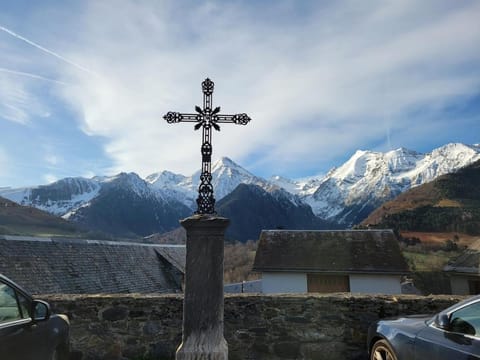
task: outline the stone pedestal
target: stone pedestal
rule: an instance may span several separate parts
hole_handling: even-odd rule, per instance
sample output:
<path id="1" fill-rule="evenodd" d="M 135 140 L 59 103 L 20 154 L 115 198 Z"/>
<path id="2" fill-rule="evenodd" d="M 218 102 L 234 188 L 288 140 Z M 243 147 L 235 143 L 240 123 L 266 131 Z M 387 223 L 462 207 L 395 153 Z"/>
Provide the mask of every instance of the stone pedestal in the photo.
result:
<path id="1" fill-rule="evenodd" d="M 224 335 L 224 299 L 223 276 L 224 246 L 224 233 L 229 223 L 229 219 L 208 215 L 195 215 L 181 221 L 182 226 L 187 230 L 185 289 L 183 311 L 183 329 L 182 342 L 176 351 L 176 360 L 228 360 L 228 347 Z"/>

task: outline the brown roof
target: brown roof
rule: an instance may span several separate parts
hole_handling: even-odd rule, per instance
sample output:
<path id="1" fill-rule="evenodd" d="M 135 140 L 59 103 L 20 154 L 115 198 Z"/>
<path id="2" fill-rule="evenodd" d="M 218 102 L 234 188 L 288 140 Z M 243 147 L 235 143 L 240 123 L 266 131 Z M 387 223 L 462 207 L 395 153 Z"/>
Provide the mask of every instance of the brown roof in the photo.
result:
<path id="1" fill-rule="evenodd" d="M 261 233 L 253 269 L 260 272 L 277 271 L 311 272 L 352 273 L 365 273 L 400 274 L 409 272 L 408 267 L 401 253 L 397 239 L 392 230 L 357 230 L 335 231 L 309 231 L 265 230 Z"/>

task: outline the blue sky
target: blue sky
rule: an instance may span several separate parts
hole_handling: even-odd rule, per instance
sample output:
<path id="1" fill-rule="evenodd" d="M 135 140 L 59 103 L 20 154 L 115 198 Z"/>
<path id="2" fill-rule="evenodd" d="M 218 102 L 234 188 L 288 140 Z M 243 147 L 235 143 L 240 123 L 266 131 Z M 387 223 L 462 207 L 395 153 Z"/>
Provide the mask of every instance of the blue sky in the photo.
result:
<path id="1" fill-rule="evenodd" d="M 423 153 L 450 142 L 480 143 L 480 1 L 373 1 L 159 1 L 109 0 L 47 1 L 2 0 L 0 7 L 0 187 L 44 184 L 68 176 L 110 175 L 123 171 L 133 171 L 143 176 L 166 169 L 189 176 L 200 167 L 200 132 L 194 132 L 192 124 L 167 124 L 161 117 L 168 111 L 193 112 L 194 106 L 202 104 L 201 81 L 208 76 L 215 82 L 214 106 L 221 106 L 223 113 L 248 113 L 253 120 L 246 126 L 223 125 L 221 132 L 213 134 L 214 158 L 226 155 L 259 176 L 281 175 L 293 178 L 319 174 L 341 164 L 358 149 L 384 151 L 403 146 Z"/>

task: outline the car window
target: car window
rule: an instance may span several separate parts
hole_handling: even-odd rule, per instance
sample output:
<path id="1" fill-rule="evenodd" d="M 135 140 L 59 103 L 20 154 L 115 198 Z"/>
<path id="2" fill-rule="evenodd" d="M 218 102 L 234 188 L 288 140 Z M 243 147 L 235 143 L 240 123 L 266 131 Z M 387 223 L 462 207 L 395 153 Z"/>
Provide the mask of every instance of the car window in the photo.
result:
<path id="1" fill-rule="evenodd" d="M 480 337 L 480 301 L 471 305 L 465 307 L 456 311 L 451 314 L 450 322 L 451 326 L 451 331 Z"/>
<path id="2" fill-rule="evenodd" d="M 28 299 L 21 294 L 17 292 L 18 299 L 20 307 L 22 318 L 26 318 L 30 317 L 30 309 L 29 311 L 30 302 Z"/>
<path id="3" fill-rule="evenodd" d="M 14 289 L 5 284 L 0 283 L 0 324 L 12 321 L 21 319 L 22 315 L 18 306 L 16 298 Z"/>

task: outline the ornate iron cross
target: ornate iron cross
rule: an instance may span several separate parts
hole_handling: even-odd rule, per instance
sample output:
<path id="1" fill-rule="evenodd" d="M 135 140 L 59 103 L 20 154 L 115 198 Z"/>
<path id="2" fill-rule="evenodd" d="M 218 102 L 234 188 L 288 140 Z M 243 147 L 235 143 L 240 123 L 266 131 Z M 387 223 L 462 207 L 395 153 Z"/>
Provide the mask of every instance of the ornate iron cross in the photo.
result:
<path id="1" fill-rule="evenodd" d="M 202 164 L 199 189 L 198 188 L 199 195 L 197 199 L 197 209 L 196 214 L 216 214 L 214 209 L 215 201 L 213 190 L 211 170 L 212 140 L 212 126 L 215 130 L 220 131 L 220 127 L 217 123 L 231 123 L 245 125 L 252 119 L 244 113 L 232 115 L 219 115 L 220 107 L 212 108 L 212 102 L 214 86 L 214 82 L 208 78 L 202 83 L 203 99 L 203 110 L 199 106 L 195 106 L 196 113 L 189 113 L 169 112 L 163 117 L 168 123 L 187 122 L 196 122 L 193 130 L 198 130 L 202 127 L 202 144 L 201 148 L 202 160 Z"/>

